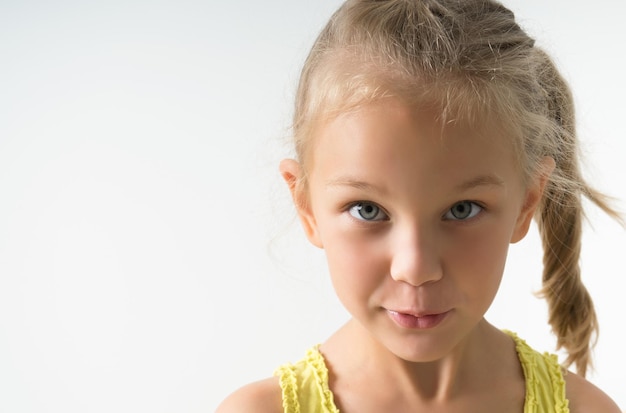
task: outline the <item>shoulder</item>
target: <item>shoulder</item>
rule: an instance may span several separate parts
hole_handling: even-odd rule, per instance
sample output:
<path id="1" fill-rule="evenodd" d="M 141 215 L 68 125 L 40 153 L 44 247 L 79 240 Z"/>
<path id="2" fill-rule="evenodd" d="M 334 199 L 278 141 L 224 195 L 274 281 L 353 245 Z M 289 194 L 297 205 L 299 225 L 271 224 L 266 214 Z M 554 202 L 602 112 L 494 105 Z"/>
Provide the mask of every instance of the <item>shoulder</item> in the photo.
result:
<path id="1" fill-rule="evenodd" d="M 569 371 L 565 373 L 566 390 L 566 394 L 569 401 L 570 411 L 573 413 L 601 412 L 608 413 L 621 413 L 620 409 L 614 401 L 605 393 L 593 384 L 582 377 Z"/>
<path id="2" fill-rule="evenodd" d="M 215 413 L 246 413 L 250 412 L 259 413 L 283 413 L 282 402 L 282 391 L 279 383 L 279 379 L 275 377 L 266 379 L 249 384 L 237 390 L 227 397 L 218 407 Z"/>

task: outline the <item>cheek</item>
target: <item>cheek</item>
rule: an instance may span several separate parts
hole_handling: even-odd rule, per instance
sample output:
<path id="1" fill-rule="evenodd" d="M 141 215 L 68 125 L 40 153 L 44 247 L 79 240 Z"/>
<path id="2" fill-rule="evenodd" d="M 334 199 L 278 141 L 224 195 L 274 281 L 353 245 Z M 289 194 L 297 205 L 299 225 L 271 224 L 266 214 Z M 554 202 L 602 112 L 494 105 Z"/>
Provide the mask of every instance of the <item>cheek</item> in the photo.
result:
<path id="1" fill-rule="evenodd" d="M 501 226 L 500 227 L 486 228 L 459 238 L 449 243 L 448 258 L 448 271 L 453 274 L 458 274 L 457 281 L 465 284 L 466 289 L 476 294 L 495 295 L 502 278 L 509 246 L 507 231 L 503 231 Z"/>
<path id="2" fill-rule="evenodd" d="M 346 307 L 351 308 L 350 302 L 354 300 L 367 301 L 384 280 L 388 271 L 388 266 L 384 257 L 384 250 L 373 243 L 343 234 L 335 233 L 331 241 L 327 236 L 325 247 L 329 270 L 333 285 L 340 299 Z"/>
<path id="3" fill-rule="evenodd" d="M 503 238 L 494 236 L 494 233 L 489 233 L 482 237 L 472 237 L 471 239 L 463 240 L 461 244 L 456 247 L 452 246 L 456 255 L 455 261 L 460 265 L 462 265 L 476 273 L 486 272 L 491 273 L 495 271 L 503 269 L 508 249 L 508 242 Z"/>

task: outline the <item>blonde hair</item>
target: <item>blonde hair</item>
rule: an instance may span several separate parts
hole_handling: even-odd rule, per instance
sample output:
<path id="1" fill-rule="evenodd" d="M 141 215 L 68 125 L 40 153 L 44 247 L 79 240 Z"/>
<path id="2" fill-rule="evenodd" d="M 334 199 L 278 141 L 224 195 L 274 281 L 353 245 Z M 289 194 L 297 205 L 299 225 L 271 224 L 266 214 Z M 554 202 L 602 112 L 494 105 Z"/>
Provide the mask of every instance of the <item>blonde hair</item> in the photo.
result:
<path id="1" fill-rule="evenodd" d="M 538 173 L 543 157 L 552 157 L 556 164 L 535 217 L 541 234 L 544 251 L 543 287 L 540 293 L 548 302 L 550 323 L 557 338 L 557 349 L 563 348 L 569 353 L 564 363 L 567 367 L 575 363 L 578 372 L 584 376 L 591 362 L 590 350 L 597 335 L 598 325 L 592 300 L 581 280 L 579 264 L 583 215 L 581 201 L 583 195 L 612 216 L 618 216 L 607 204 L 604 197 L 587 185 L 580 175 L 573 102 L 569 88 L 552 61 L 518 25 L 512 12 L 497 2 L 486 0 L 347 0 L 335 13 L 317 38 L 303 67 L 296 97 L 293 128 L 297 155 L 304 168 L 304 177 L 299 184 L 306 185 L 306 166 L 309 161 L 315 128 L 321 123 L 339 113 L 379 99 L 392 96 L 417 104 L 437 105 L 443 123 L 465 121 L 496 120 L 508 133 L 519 158 L 523 177 L 528 178 Z"/>

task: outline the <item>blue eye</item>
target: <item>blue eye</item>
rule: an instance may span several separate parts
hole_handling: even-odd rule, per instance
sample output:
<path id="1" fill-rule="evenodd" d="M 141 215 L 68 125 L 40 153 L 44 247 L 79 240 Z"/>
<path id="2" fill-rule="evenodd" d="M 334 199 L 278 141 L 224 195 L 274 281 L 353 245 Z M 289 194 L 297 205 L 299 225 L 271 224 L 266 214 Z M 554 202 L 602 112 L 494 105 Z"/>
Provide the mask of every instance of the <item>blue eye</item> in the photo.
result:
<path id="1" fill-rule="evenodd" d="M 358 202 L 350 207 L 348 211 L 350 215 L 357 219 L 367 221 L 379 221 L 387 219 L 387 215 L 384 213 L 380 207 L 372 203 L 368 202 Z"/>
<path id="2" fill-rule="evenodd" d="M 444 218 L 451 220 L 466 220 L 475 216 L 483 210 L 483 208 L 477 204 L 473 202 L 469 201 L 460 201 L 462 202 L 455 203 L 445 215 Z"/>

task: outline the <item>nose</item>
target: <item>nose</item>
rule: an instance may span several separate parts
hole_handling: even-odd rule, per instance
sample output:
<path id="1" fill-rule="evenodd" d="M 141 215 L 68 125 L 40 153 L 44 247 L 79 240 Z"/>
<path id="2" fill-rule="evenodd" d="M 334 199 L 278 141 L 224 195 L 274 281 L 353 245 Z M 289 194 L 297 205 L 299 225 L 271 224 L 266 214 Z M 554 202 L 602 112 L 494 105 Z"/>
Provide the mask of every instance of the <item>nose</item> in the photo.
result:
<path id="1" fill-rule="evenodd" d="M 403 228 L 393 242 L 391 263 L 390 270 L 391 277 L 396 281 L 404 282 L 414 286 L 418 286 L 441 279 L 443 275 L 442 263 L 436 237 L 423 230 Z"/>

